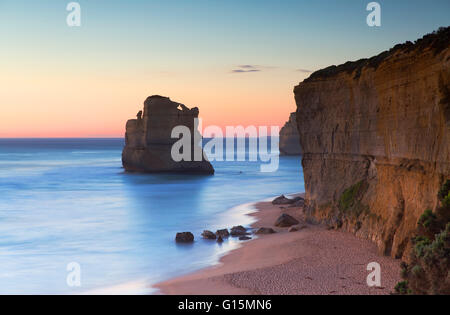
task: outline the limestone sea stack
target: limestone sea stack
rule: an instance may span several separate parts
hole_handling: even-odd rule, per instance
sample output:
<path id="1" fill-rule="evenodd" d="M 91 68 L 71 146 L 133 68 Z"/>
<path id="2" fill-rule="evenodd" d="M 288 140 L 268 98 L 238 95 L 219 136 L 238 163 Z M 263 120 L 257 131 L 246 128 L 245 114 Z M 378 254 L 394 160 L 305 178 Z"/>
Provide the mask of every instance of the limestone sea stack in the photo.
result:
<path id="1" fill-rule="evenodd" d="M 297 125 L 297 118 L 296 113 L 291 113 L 289 120 L 283 127 L 280 131 L 280 136 L 279 149 L 281 155 L 290 156 L 296 156 L 301 155 L 302 151 L 301 149 L 299 135 Z"/>
<path id="2" fill-rule="evenodd" d="M 139 112 L 136 119 L 129 120 L 126 125 L 125 147 L 122 154 L 122 163 L 126 171 L 135 172 L 146 172 L 151 173 L 166 172 L 211 174 L 215 173 L 213 167 L 204 155 L 201 147 L 201 143 L 195 143 L 194 138 L 195 134 L 199 140 L 202 140 L 194 120 L 199 116 L 198 108 L 189 109 L 185 105 L 171 101 L 168 97 L 164 97 L 155 95 L 148 97 L 144 104 L 144 111 Z M 176 138 L 172 138 L 172 129 L 178 126 L 184 126 L 188 128 L 191 135 L 190 144 L 191 158 L 186 160 L 178 161 L 172 157 L 172 147 L 180 139 Z M 196 151 L 200 153 L 200 158 L 194 156 Z"/>
<path id="3" fill-rule="evenodd" d="M 306 195 L 306 212 L 309 217 L 352 232 L 361 237 L 375 241 L 383 254 L 406 258 L 412 244 L 411 239 L 420 217 L 426 209 L 436 209 L 438 202 L 437 194 L 444 181 L 450 177 L 450 28 L 444 28 L 413 43 L 407 42 L 372 58 L 330 67 L 314 73 L 294 89 L 297 106 L 298 127 L 303 151 L 303 166 Z"/>

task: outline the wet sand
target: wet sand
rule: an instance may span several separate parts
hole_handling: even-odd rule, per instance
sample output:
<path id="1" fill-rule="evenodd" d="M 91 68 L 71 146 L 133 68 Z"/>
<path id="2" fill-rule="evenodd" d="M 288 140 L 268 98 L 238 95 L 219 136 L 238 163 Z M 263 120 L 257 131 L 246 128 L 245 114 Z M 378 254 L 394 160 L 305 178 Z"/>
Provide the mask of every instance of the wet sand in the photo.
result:
<path id="1" fill-rule="evenodd" d="M 219 265 L 184 276 L 166 281 L 154 286 L 163 294 L 192 295 L 256 295 L 260 294 L 289 295 L 325 295 L 329 294 L 348 295 L 373 295 L 390 294 L 400 278 L 400 261 L 378 255 L 376 247 L 372 242 L 359 239 L 349 233 L 329 230 L 324 226 L 305 224 L 302 208 L 290 208 L 286 206 L 275 206 L 268 202 L 263 202 L 256 204 L 258 211 L 252 214 L 258 220 L 252 227 L 256 229 L 262 227 L 272 227 L 277 234 L 259 236 L 254 240 L 243 243 L 243 246 L 231 252 L 222 258 Z M 298 219 L 307 228 L 289 234 L 288 228 L 275 228 L 273 224 L 281 213 L 286 213 Z M 381 288 L 368 287 L 366 280 L 368 275 L 367 266 L 371 261 L 381 264 Z"/>

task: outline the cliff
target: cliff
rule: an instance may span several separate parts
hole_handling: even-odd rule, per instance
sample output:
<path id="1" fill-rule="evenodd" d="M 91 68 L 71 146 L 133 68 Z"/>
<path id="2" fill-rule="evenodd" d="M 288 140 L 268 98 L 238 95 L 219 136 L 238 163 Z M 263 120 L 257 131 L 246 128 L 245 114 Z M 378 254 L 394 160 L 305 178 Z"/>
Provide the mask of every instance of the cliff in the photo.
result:
<path id="1" fill-rule="evenodd" d="M 326 222 L 331 226 L 353 232 L 358 236 L 370 239 L 377 243 L 381 253 L 399 258 L 405 256 L 411 246 L 410 239 L 423 212 L 438 207 L 437 193 L 441 185 L 450 175 L 450 28 L 444 28 L 413 43 L 409 42 L 374 57 L 327 68 L 314 73 L 294 89 L 297 106 L 298 127 L 303 155 L 303 165 L 306 193 L 306 211 L 311 220 Z"/>
<path id="2" fill-rule="evenodd" d="M 139 172 L 180 172 L 214 174 L 214 169 L 204 156 L 199 143 L 195 143 L 194 139 L 194 135 L 201 140 L 195 121 L 199 114 L 198 108 L 189 109 L 181 103 L 172 102 L 168 97 L 155 96 L 151 96 L 144 102 L 144 112 L 140 111 L 137 116 L 137 119 L 128 120 L 126 126 L 125 147 L 122 154 L 122 163 L 126 171 Z M 190 146 L 182 149 L 190 150 L 190 158 L 182 161 L 176 161 L 171 154 L 173 145 L 180 139 L 172 138 L 172 129 L 178 126 L 184 126 L 188 128 L 190 133 Z M 196 159 L 195 151 L 200 152 L 201 157 Z"/>
<path id="3" fill-rule="evenodd" d="M 289 120 L 283 127 L 280 131 L 280 138 L 279 149 L 281 155 L 301 155 L 301 151 L 299 135 L 297 127 L 297 122 L 296 113 L 291 113 Z"/>

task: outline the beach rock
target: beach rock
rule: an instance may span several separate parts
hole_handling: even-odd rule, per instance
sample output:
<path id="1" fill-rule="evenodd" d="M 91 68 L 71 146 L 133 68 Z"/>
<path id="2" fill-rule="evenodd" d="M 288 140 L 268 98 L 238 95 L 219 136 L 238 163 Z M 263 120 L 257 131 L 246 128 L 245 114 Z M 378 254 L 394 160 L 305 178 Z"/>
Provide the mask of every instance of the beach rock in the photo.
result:
<path id="1" fill-rule="evenodd" d="M 282 214 L 277 220 L 275 223 L 275 226 L 280 227 L 291 227 L 291 226 L 299 224 L 299 221 L 287 214 Z"/>
<path id="2" fill-rule="evenodd" d="M 239 236 L 239 240 L 244 241 L 250 240 L 253 238 L 246 236 L 241 236 L 240 238 Z"/>
<path id="3" fill-rule="evenodd" d="M 216 240 L 217 236 L 213 232 L 206 230 L 204 232 L 203 230 L 202 236 L 204 239 L 215 240 Z"/>
<path id="4" fill-rule="evenodd" d="M 288 232 L 297 232 L 307 228 L 309 227 L 305 224 L 300 224 L 302 225 L 293 226 L 288 229 Z"/>
<path id="5" fill-rule="evenodd" d="M 230 234 L 229 233 L 228 229 L 220 229 L 222 230 L 217 230 L 216 233 L 216 235 L 221 237 L 224 238 L 228 238 Z"/>
<path id="6" fill-rule="evenodd" d="M 293 204 L 288 207 L 293 208 L 301 208 L 305 206 L 305 201 L 302 197 L 302 199 L 295 200 Z"/>
<path id="7" fill-rule="evenodd" d="M 194 242 L 194 235 L 190 232 L 180 232 L 182 233 L 177 233 L 176 238 L 176 242 L 181 243 L 190 243 Z"/>
<path id="8" fill-rule="evenodd" d="M 131 172 L 141 172 L 156 173 L 165 172 L 188 173 L 213 174 L 214 170 L 211 164 L 204 156 L 203 151 L 200 145 L 201 137 L 196 123 L 199 113 L 198 108 L 190 109 L 183 105 L 172 101 L 169 98 L 155 95 L 147 98 L 144 104 L 144 109 L 143 113 L 138 113 L 137 118 L 128 121 L 126 125 L 125 146 L 122 155 L 122 163 L 125 170 Z M 176 126 L 183 126 L 187 127 L 191 135 L 190 148 L 191 156 L 185 160 L 179 161 L 173 158 L 171 153 L 173 145 L 180 140 L 171 137 L 172 131 Z"/>
<path id="9" fill-rule="evenodd" d="M 261 227 L 263 228 L 259 228 L 255 233 L 255 234 L 260 235 L 264 235 L 273 234 L 277 232 L 275 231 L 271 228 L 267 228 Z"/>
<path id="10" fill-rule="evenodd" d="M 296 113 L 291 113 L 289 120 L 283 127 L 280 131 L 279 146 L 280 155 L 286 155 L 286 156 L 290 155 L 292 156 L 301 155 L 302 152 L 300 144 L 300 140 L 298 131 L 297 126 L 297 122 Z"/>
<path id="11" fill-rule="evenodd" d="M 222 236 L 219 235 L 217 239 L 217 243 L 223 243 L 223 239 Z"/>
<path id="12" fill-rule="evenodd" d="M 279 197 L 278 197 L 272 201 L 272 204 L 275 205 L 289 205 L 295 202 L 293 201 L 295 200 L 287 198 L 283 195 Z"/>
<path id="13" fill-rule="evenodd" d="M 243 236 L 248 234 L 246 228 L 245 228 L 242 226 L 236 226 L 232 228 L 231 229 L 231 236 Z"/>
<path id="14" fill-rule="evenodd" d="M 408 42 L 374 57 L 327 68 L 316 72 L 294 89 L 297 106 L 297 122 L 303 154 L 303 167 L 306 196 L 305 214 L 323 223 L 336 214 L 343 220 L 342 229 L 355 232 L 358 237 L 375 240 L 381 254 L 408 260 L 412 236 L 425 209 L 436 209 L 438 203 L 437 194 L 444 180 L 450 177 L 450 28 L 446 27 L 415 42 Z"/>

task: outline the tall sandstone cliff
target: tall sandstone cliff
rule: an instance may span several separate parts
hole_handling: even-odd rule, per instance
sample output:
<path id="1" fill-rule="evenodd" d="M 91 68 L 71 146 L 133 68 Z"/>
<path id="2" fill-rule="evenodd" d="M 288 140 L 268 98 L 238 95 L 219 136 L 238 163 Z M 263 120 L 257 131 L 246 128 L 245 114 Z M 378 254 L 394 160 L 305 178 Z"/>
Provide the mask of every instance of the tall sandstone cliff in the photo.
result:
<path id="1" fill-rule="evenodd" d="M 327 223 L 331 226 L 353 232 L 358 236 L 370 239 L 377 243 L 381 253 L 407 259 L 413 232 L 422 213 L 427 209 L 434 209 L 438 206 L 437 193 L 441 185 L 450 175 L 450 28 L 444 28 L 413 43 L 408 42 L 372 58 L 330 67 L 314 73 L 294 89 L 297 106 L 297 120 L 303 154 L 303 162 L 307 204 L 306 211 L 310 219 Z"/>

